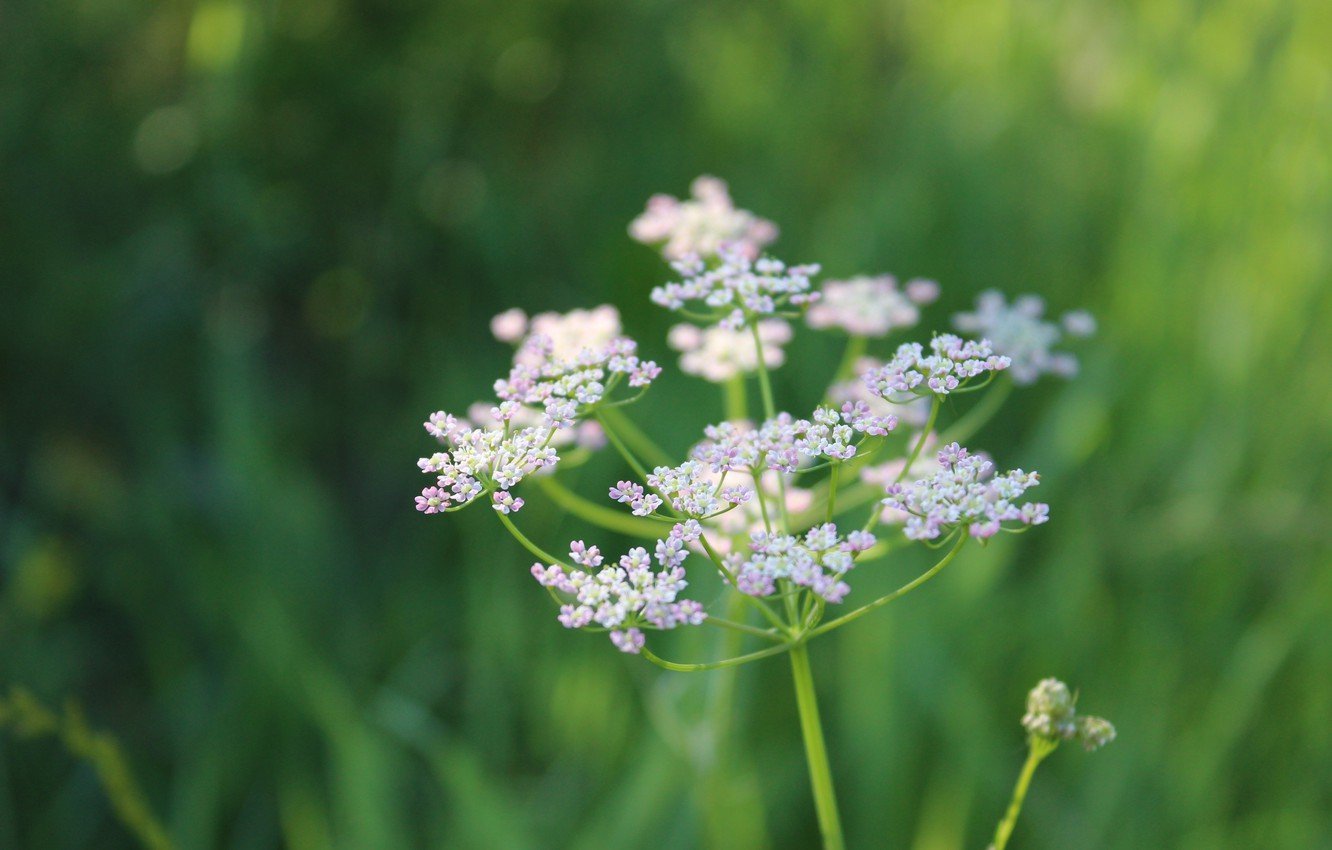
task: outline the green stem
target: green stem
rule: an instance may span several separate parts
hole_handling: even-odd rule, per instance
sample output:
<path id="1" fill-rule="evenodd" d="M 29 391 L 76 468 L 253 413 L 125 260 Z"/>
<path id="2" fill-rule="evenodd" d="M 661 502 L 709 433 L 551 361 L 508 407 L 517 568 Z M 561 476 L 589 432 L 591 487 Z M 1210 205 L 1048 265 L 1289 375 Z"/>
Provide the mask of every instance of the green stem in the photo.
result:
<path id="1" fill-rule="evenodd" d="M 630 419 L 617 409 L 611 408 L 601 408 L 596 411 L 596 416 L 606 429 L 608 420 L 614 424 L 615 429 L 622 435 L 624 440 L 634 445 L 638 452 L 649 459 L 654 466 L 673 466 L 673 461 L 670 455 L 659 446 Z"/>
<path id="2" fill-rule="evenodd" d="M 811 784 L 824 850 L 844 850 L 844 842 L 831 770 L 821 724 L 807 646 L 803 642 L 790 649 L 790 660 Z"/>
<path id="3" fill-rule="evenodd" d="M 834 464 L 831 469 L 830 476 L 830 483 L 827 501 L 826 521 L 832 523 L 836 510 L 836 500 L 841 468 L 840 464 Z"/>
<path id="4" fill-rule="evenodd" d="M 728 422 L 740 422 L 748 419 L 748 401 L 744 375 L 738 373 L 723 383 L 725 415 Z"/>
<path id="5" fill-rule="evenodd" d="M 953 560 L 960 551 L 968 538 L 966 528 L 962 527 L 955 532 L 958 538 L 952 549 L 938 562 L 927 571 L 909 583 L 886 595 L 858 609 L 824 624 L 808 633 L 807 637 L 811 638 L 842 626 L 910 592 L 926 582 L 939 572 Z"/>
<path id="6" fill-rule="evenodd" d="M 1029 741 L 1029 753 L 1018 778 L 1010 804 L 1003 819 L 998 824 L 991 850 L 1004 850 L 1016 824 L 1035 770 L 1039 765 L 1057 746 L 1057 742 L 1052 742 L 1047 739 L 1032 736 Z"/>
<path id="7" fill-rule="evenodd" d="M 562 560 L 552 555 L 539 547 L 519 531 L 517 527 L 507 515 L 497 511 L 493 512 L 519 543 L 546 565 L 558 565 L 570 570 L 572 568 Z"/>
<path id="8" fill-rule="evenodd" d="M 627 516 L 609 507 L 597 504 L 566 487 L 550 474 L 531 477 L 555 504 L 570 514 L 608 530 L 640 538 L 655 539 L 660 537 L 659 529 L 652 521 L 634 516 Z"/>
<path id="9" fill-rule="evenodd" d="M 601 424 L 609 441 L 638 477 L 640 481 L 646 482 L 648 472 L 642 464 L 630 450 L 616 429 L 609 424 L 609 411 L 598 409 L 594 415 Z"/>
<path id="10" fill-rule="evenodd" d="M 762 637 L 771 641 L 780 642 L 785 639 L 773 631 L 762 629 L 743 623 L 709 615 L 703 622 L 709 624 L 735 631 Z"/>
<path id="11" fill-rule="evenodd" d="M 757 371 L 758 375 L 765 416 L 768 420 L 775 417 L 775 406 L 769 373 L 764 357 L 764 351 L 760 333 L 756 319 L 751 318 L 749 323 L 756 348 Z"/>
<path id="12" fill-rule="evenodd" d="M 966 441 L 988 423 L 1000 409 L 1014 389 L 1014 382 L 1005 374 L 999 379 L 998 384 L 985 395 L 983 399 L 971 408 L 966 414 L 955 422 L 941 437 L 941 441 L 945 443 L 957 442 L 961 443 Z"/>
<path id="13" fill-rule="evenodd" d="M 665 669 L 677 672 L 697 672 L 721 669 L 738 666 L 785 652 L 792 649 L 795 645 L 791 643 L 782 644 L 744 655 L 715 662 L 691 664 L 671 662 L 663 659 L 656 655 L 646 648 L 642 648 L 642 654 L 651 662 Z"/>

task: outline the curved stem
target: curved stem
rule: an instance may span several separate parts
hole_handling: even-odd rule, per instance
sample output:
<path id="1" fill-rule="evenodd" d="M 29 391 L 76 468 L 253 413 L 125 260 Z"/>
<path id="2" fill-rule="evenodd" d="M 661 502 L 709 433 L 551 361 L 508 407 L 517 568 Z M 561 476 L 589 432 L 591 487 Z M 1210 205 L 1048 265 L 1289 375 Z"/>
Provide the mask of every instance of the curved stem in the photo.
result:
<path id="1" fill-rule="evenodd" d="M 692 664 L 671 662 L 663 659 L 656 655 L 646 648 L 641 649 L 642 654 L 651 662 L 665 669 L 677 672 L 697 672 L 720 669 L 738 666 L 782 653 L 792 649 L 796 645 L 791 643 L 783 643 L 776 646 L 744 655 L 716 662 Z"/>
<path id="2" fill-rule="evenodd" d="M 960 551 L 968 538 L 966 528 L 959 528 L 955 533 L 959 537 L 951 550 L 938 562 L 928 570 L 909 583 L 886 595 L 852 612 L 827 622 L 808 633 L 808 637 L 813 637 L 840 627 L 908 593 L 923 584 L 939 572 L 953 560 Z"/>
<path id="3" fill-rule="evenodd" d="M 606 413 L 605 419 L 610 419 L 625 440 L 635 445 L 637 449 L 655 465 L 664 466 L 674 465 L 671 456 L 659 446 L 628 417 L 622 414 L 617 408 L 603 409 L 597 413 Z M 603 428 L 608 427 L 606 422 L 599 414 L 597 418 L 601 421 Z"/>
<path id="4" fill-rule="evenodd" d="M 811 784 L 824 850 L 844 850 L 844 842 L 831 770 L 821 724 L 807 646 L 802 643 L 790 649 L 790 661 Z"/>
<path id="5" fill-rule="evenodd" d="M 1029 739 L 1029 752 L 1014 789 L 1012 799 L 1004 817 L 997 826 L 992 846 L 993 850 L 1004 850 L 1015 826 L 1022 807 L 1032 778 L 1037 767 L 1057 747 L 1057 743 L 1043 738 L 1033 737 Z"/>
<path id="6" fill-rule="evenodd" d="M 764 638 L 776 642 L 781 642 L 785 639 L 770 629 L 763 629 L 743 623 L 709 615 L 703 622 L 712 625 Z"/>
<path id="7" fill-rule="evenodd" d="M 956 442 L 963 443 L 976 433 L 994 417 L 1012 392 L 1015 385 L 1009 376 L 1005 375 L 998 379 L 998 384 L 965 414 L 941 435 L 941 442 L 947 443 Z"/>
<path id="8" fill-rule="evenodd" d="M 594 414 L 595 418 L 600 422 L 609 441 L 642 482 L 647 480 L 648 473 L 642 464 L 629 449 L 615 428 L 608 423 L 608 411 L 597 409 Z"/>
<path id="9" fill-rule="evenodd" d="M 507 515 L 496 511 L 495 513 L 501 522 L 521 545 L 545 564 L 550 565 L 558 565 L 567 569 L 573 569 L 562 560 L 552 555 L 539 547 L 519 531 L 517 527 Z"/>
<path id="10" fill-rule="evenodd" d="M 660 537 L 657 527 L 649 520 L 622 514 L 609 507 L 597 504 L 566 487 L 550 474 L 531 477 L 555 504 L 572 515 L 608 530 L 646 539 L 656 539 Z"/>

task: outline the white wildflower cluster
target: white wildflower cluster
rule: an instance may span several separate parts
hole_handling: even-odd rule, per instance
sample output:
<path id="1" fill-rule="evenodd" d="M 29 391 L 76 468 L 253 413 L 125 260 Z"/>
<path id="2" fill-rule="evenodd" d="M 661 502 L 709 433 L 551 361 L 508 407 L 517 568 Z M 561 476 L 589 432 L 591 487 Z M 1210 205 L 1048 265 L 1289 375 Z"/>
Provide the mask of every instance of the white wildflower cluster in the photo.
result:
<path id="1" fill-rule="evenodd" d="M 856 555 L 872 547 L 875 542 L 874 535 L 864 531 L 854 531 L 844 537 L 840 535 L 835 524 L 827 523 L 812 528 L 803 536 L 755 532 L 750 538 L 750 557 L 732 556 L 733 562 L 738 562 L 735 572 L 737 590 L 750 596 L 765 597 L 777 593 L 779 580 L 786 580 L 798 587 L 806 588 L 828 603 L 840 603 L 851 589 L 843 579 L 854 565 Z"/>
<path id="2" fill-rule="evenodd" d="M 919 343 L 907 343 L 899 346 L 893 358 L 884 365 L 865 374 L 864 381 L 871 392 L 891 402 L 898 402 L 929 394 L 943 396 L 960 389 L 971 379 L 981 374 L 1007 369 L 1010 363 L 1008 358 L 994 353 L 987 340 L 969 341 L 951 334 L 937 335 L 931 340 L 929 355 Z"/>
<path id="3" fill-rule="evenodd" d="M 898 402 L 891 402 L 871 391 L 865 379 L 867 373 L 883 367 L 883 361 L 873 357 L 861 357 L 854 362 L 852 371 L 854 377 L 831 384 L 827 392 L 827 398 L 837 406 L 849 402 L 864 402 L 873 413 L 883 416 L 895 415 L 903 426 L 920 429 L 928 421 L 931 404 L 929 396 L 914 397 Z"/>
<path id="4" fill-rule="evenodd" d="M 431 415 L 424 427 L 448 449 L 417 461 L 419 468 L 425 473 L 435 475 L 435 482 L 416 497 L 416 509 L 429 515 L 469 504 L 484 493 L 491 492 L 493 509 L 505 514 L 521 509 L 524 500 L 512 496 L 509 490 L 529 475 L 554 466 L 558 460 L 556 450 L 550 446 L 553 429 L 538 426 L 511 430 L 507 428 L 473 428 L 466 421 L 440 411 Z"/>
<path id="5" fill-rule="evenodd" d="M 753 373 L 759 368 L 758 346 L 750 329 L 736 330 L 717 325 L 701 328 L 688 324 L 679 324 L 670 329 L 667 340 L 670 347 L 682 353 L 680 360 L 680 371 L 717 383 L 722 383 L 735 376 Z M 770 318 L 757 322 L 757 329 L 762 347 L 764 365 L 770 370 L 780 367 L 785 361 L 785 353 L 782 347 L 792 339 L 792 328 L 782 319 Z"/>
<path id="6" fill-rule="evenodd" d="M 1095 333 L 1095 321 L 1090 314 L 1083 311 L 1067 312 L 1058 324 L 1044 320 L 1045 303 L 1039 296 L 1022 294 L 1009 304 L 1002 293 L 989 289 L 978 296 L 975 311 L 955 314 L 953 323 L 958 330 L 983 336 L 989 340 L 995 351 L 1011 359 L 1011 376 L 1016 384 L 1025 385 L 1033 383 L 1044 373 L 1071 378 L 1078 370 L 1078 360 L 1071 354 L 1052 351 L 1065 334 L 1076 337 L 1084 337 Z"/>
<path id="7" fill-rule="evenodd" d="M 820 271 L 817 265 L 788 266 L 776 258 L 764 257 L 756 260 L 722 248 L 715 265 L 708 265 L 696 257 L 676 261 L 672 265 L 685 279 L 656 287 L 651 292 L 651 301 L 673 311 L 682 311 L 693 301 L 712 309 L 719 325 L 730 330 L 738 330 L 746 326 L 749 316 L 775 316 L 787 307 L 805 305 L 817 300 L 819 294 L 811 291 L 811 276 Z"/>
<path id="8" fill-rule="evenodd" d="M 711 257 L 724 248 L 751 258 L 757 257 L 763 247 L 775 240 L 778 234 L 776 225 L 734 205 L 725 182 L 715 177 L 701 176 L 691 184 L 692 199 L 682 200 L 661 193 L 651 197 L 644 212 L 630 224 L 629 233 L 636 241 L 659 247 L 666 260 L 679 260 L 690 256 Z"/>
<path id="9" fill-rule="evenodd" d="M 920 306 L 931 303 L 939 297 L 938 283 L 921 279 L 913 279 L 900 289 L 896 279 L 889 274 L 875 277 L 860 276 L 845 280 L 824 282 L 820 300 L 807 311 L 806 320 L 810 327 L 817 329 L 840 328 L 852 336 L 882 337 L 895 330 L 913 327 L 920 321 Z"/>
<path id="10" fill-rule="evenodd" d="M 844 461 L 856 455 L 858 443 L 857 437 L 884 436 L 896 427 L 897 419 L 894 415 L 878 416 L 863 402 L 847 402 L 839 409 L 820 406 L 809 420 L 796 418 L 787 413 L 781 413 L 756 428 L 732 422 L 706 426 L 704 440 L 693 449 L 691 456 L 716 472 L 735 471 L 754 473 L 767 469 L 789 473 L 797 472 L 802 464 L 817 460 Z"/>
<path id="11" fill-rule="evenodd" d="M 915 540 L 931 540 L 959 525 L 967 525 L 969 534 L 976 539 L 986 539 L 998 533 L 1006 521 L 1029 526 L 1042 524 L 1048 520 L 1048 505 L 1040 503 L 1017 503 L 1025 491 L 1039 484 L 1039 474 L 1015 470 L 995 477 L 993 463 L 980 456 L 974 455 L 956 443 L 952 443 L 936 454 L 940 470 L 933 475 L 910 483 L 895 483 L 887 486 L 884 506 L 909 513 L 904 530 L 906 537 Z"/>
<path id="12" fill-rule="evenodd" d="M 580 569 L 534 563 L 531 569 L 532 576 L 542 585 L 573 597 L 573 602 L 562 605 L 557 619 L 565 628 L 576 629 L 594 626 L 609 630 L 612 643 L 624 653 L 638 653 L 644 645 L 643 627 L 669 631 L 681 625 L 698 625 L 707 618 L 702 605 L 694 600 L 676 600 L 687 584 L 683 565 L 687 557 L 686 544 L 697 540 L 701 532 L 698 523 L 676 524 L 666 537 L 657 541 L 655 555 L 650 557 L 645 547 L 632 548 L 614 565 L 606 565 L 599 549 L 577 540 L 571 544 L 570 558 Z M 653 570 L 653 557 L 660 568 Z"/>
<path id="13" fill-rule="evenodd" d="M 646 388 L 662 372 L 657 363 L 637 357 L 637 343 L 626 337 L 615 337 L 603 346 L 582 348 L 572 357 L 559 357 L 552 339 L 541 334 L 531 334 L 524 341 L 508 378 L 496 381 L 495 392 L 502 402 L 543 408 L 546 425 L 558 428 L 568 427 L 605 398 L 615 385 L 623 381 L 633 388 Z"/>
<path id="14" fill-rule="evenodd" d="M 696 518 L 709 517 L 747 502 L 754 493 L 751 489 L 742 485 L 725 486 L 725 476 L 715 474 L 700 462 L 691 460 L 676 467 L 657 467 L 647 478 L 648 485 L 666 498 L 673 510 L 686 516 Z"/>
<path id="15" fill-rule="evenodd" d="M 1075 708 L 1076 698 L 1065 683 L 1057 679 L 1048 678 L 1041 681 L 1028 695 L 1025 714 L 1022 719 L 1022 725 L 1030 735 L 1052 742 L 1076 739 L 1089 751 L 1094 751 L 1113 741 L 1116 735 L 1115 727 L 1106 719 L 1094 716 L 1078 715 Z"/>

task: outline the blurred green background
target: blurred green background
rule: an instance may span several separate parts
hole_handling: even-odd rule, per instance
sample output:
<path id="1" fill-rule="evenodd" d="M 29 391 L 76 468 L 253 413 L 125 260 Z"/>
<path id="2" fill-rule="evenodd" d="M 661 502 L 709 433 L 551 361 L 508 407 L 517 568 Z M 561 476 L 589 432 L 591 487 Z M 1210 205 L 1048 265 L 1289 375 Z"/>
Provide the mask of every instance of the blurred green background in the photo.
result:
<path id="1" fill-rule="evenodd" d="M 1086 306 L 1102 324 L 1075 382 L 1048 380 L 1019 395 L 977 440 L 1007 465 L 1041 469 L 1054 520 L 1038 532 L 969 553 L 925 591 L 816 645 L 814 657 L 851 847 L 982 848 L 1022 760 L 1021 699 L 1039 677 L 1056 674 L 1082 689 L 1082 705 L 1117 722 L 1121 739 L 1097 756 L 1062 750 L 1041 769 L 1013 846 L 1027 848 L 1332 848 L 1332 487 L 1332 273 L 1332 6 L 1319 0 L 1010 0 L 827 2 L 252 0 L 19 0 L 0 7 L 0 688 L 23 684 L 53 707 L 72 697 L 118 741 L 180 848 L 807 848 L 816 836 L 787 671 L 780 660 L 744 668 L 737 683 L 735 738 L 719 750 L 686 722 L 717 680 L 669 675 L 556 625 L 521 552 L 481 510 L 443 519 L 414 513 L 424 414 L 484 397 L 509 353 L 487 335 L 487 318 L 510 305 L 536 311 L 615 302 L 649 354 L 675 364 L 662 339 L 671 319 L 645 298 L 668 270 L 624 231 L 651 192 L 682 193 L 699 172 L 725 176 L 739 204 L 782 224 L 776 254 L 842 275 L 865 271 L 936 277 L 945 287 L 921 334 L 988 287 L 1044 294 L 1056 311 Z M 92 771 L 52 741 L 0 736 L 0 848 L 131 848 Z M 721 411 L 716 389 L 671 372 L 633 414 L 654 437 L 678 450 Z M 776 380 L 793 410 L 813 403 L 839 352 L 834 340 L 806 336 Z M 623 542 L 557 514 L 531 489 L 525 527 L 548 548 L 585 534 L 612 549 Z M 867 570 L 857 588 L 890 588 L 922 563 L 912 558 Z M 570 477 L 591 495 L 622 471 L 609 456 Z"/>

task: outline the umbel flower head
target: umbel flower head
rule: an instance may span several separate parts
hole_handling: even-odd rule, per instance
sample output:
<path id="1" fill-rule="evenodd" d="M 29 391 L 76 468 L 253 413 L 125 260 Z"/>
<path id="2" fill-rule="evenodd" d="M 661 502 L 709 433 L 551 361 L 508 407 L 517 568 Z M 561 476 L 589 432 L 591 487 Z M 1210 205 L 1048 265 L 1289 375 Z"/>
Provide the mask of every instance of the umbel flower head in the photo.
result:
<path id="1" fill-rule="evenodd" d="M 765 597 L 777 593 L 779 580 L 787 579 L 797 587 L 809 588 L 815 595 L 830 603 L 840 603 L 851 589 L 843 579 L 854 565 L 855 556 L 873 546 L 876 538 L 866 531 L 854 531 L 845 536 L 840 536 L 836 524 L 826 523 L 812 529 L 802 536 L 756 532 L 751 535 L 749 558 L 739 554 L 731 556 L 732 562 L 739 562 L 735 572 L 737 590 L 750 596 Z"/>
<path id="2" fill-rule="evenodd" d="M 854 336 L 881 337 L 895 330 L 913 327 L 920 321 L 920 305 L 930 304 L 938 298 L 939 288 L 936 282 L 920 279 L 911 280 L 901 289 L 895 278 L 889 274 L 876 277 L 861 276 L 841 281 L 827 281 L 822 285 L 820 301 L 809 308 L 806 319 L 810 327 L 817 329 L 839 328 Z"/>
<path id="3" fill-rule="evenodd" d="M 820 271 L 817 265 L 788 266 L 778 259 L 767 257 L 754 260 L 744 254 L 722 248 L 715 265 L 707 264 L 697 257 L 690 257 L 671 264 L 685 279 L 656 287 L 651 292 L 651 301 L 672 311 L 712 311 L 701 316 L 731 330 L 743 329 L 751 316 L 799 315 L 783 311 L 789 307 L 805 305 L 818 299 L 818 294 L 811 292 L 811 277 Z"/>
<path id="4" fill-rule="evenodd" d="M 790 473 L 816 460 L 843 461 L 852 458 L 865 438 L 886 435 L 897 426 L 897 417 L 876 415 L 864 402 L 847 402 L 839 409 L 824 407 L 817 408 L 811 419 L 797 419 L 784 412 L 754 428 L 743 423 L 726 422 L 705 427 L 705 439 L 690 452 L 694 459 L 706 464 L 715 472 L 735 471 L 756 474 L 768 469 Z"/>
<path id="5" fill-rule="evenodd" d="M 939 472 L 909 483 L 895 483 L 887 486 L 883 505 L 908 513 L 904 528 L 906 537 L 915 540 L 932 540 L 960 525 L 966 525 L 970 536 L 979 539 L 990 538 L 1000 531 L 1004 523 L 1015 523 L 1025 526 L 1044 524 L 1048 519 L 1048 505 L 1040 503 L 1018 503 L 1026 490 L 1039 484 L 1038 473 L 1015 470 L 997 476 L 993 475 L 994 464 L 980 456 L 974 455 L 957 443 L 952 443 L 937 454 Z"/>
<path id="6" fill-rule="evenodd" d="M 936 335 L 931 341 L 929 355 L 919 343 L 907 343 L 900 346 L 892 359 L 880 367 L 865 373 L 864 380 L 871 393 L 891 402 L 900 403 L 916 397 L 929 395 L 944 396 L 961 389 L 976 376 L 1007 369 L 1011 363 L 1007 357 L 996 355 L 987 340 L 968 341 L 951 334 Z"/>
<path id="7" fill-rule="evenodd" d="M 1114 726 L 1103 718 L 1092 716 L 1080 716 L 1076 711 L 1076 698 L 1065 683 L 1055 678 L 1045 678 L 1028 695 L 1025 714 L 1022 719 L 1022 725 L 1030 735 L 1053 743 L 1076 739 L 1090 752 L 1098 749 L 1114 740 L 1116 733 Z"/>
<path id="8" fill-rule="evenodd" d="M 503 402 L 544 408 L 546 424 L 552 427 L 567 427 L 606 397 L 617 384 L 623 381 L 633 388 L 645 389 L 662 372 L 657 363 L 637 357 L 637 343 L 626 337 L 616 337 L 599 347 L 584 347 L 571 357 L 560 357 L 552 338 L 533 333 L 525 339 L 508 378 L 495 382 L 495 393 Z"/>
<path id="9" fill-rule="evenodd" d="M 722 383 L 737 375 L 748 374 L 757 371 L 759 365 L 758 346 L 749 330 L 734 330 L 717 325 L 701 328 L 683 322 L 671 328 L 668 337 L 670 347 L 681 352 L 680 365 L 681 371 L 715 383 Z M 783 319 L 771 318 L 758 321 L 757 329 L 762 347 L 764 365 L 770 370 L 780 367 L 785 361 L 785 353 L 782 347 L 792 339 L 791 326 Z"/>
<path id="10" fill-rule="evenodd" d="M 1011 359 L 1011 376 L 1018 385 L 1031 384 L 1045 373 L 1069 378 L 1077 372 L 1079 361 L 1071 354 L 1051 351 L 1066 333 L 1075 337 L 1085 337 L 1095 332 L 1095 321 L 1090 314 L 1080 311 L 1064 314 L 1060 325 L 1043 320 L 1045 304 L 1039 296 L 1022 294 L 1009 305 L 1001 292 L 988 290 L 978 296 L 975 311 L 956 314 L 953 319 L 954 326 L 960 331 L 981 335 L 988 339 L 996 352 Z"/>
<path id="11" fill-rule="evenodd" d="M 575 540 L 570 546 L 570 559 L 584 569 L 534 563 L 531 569 L 532 576 L 543 586 L 572 597 L 574 601 L 561 605 L 557 620 L 568 629 L 598 628 L 610 631 L 611 642 L 624 653 L 638 653 L 644 645 L 643 629 L 671 630 L 681 625 L 699 625 L 707 618 L 702 605 L 694 600 L 677 600 L 678 595 L 687 585 L 683 564 L 688 556 L 686 544 L 696 541 L 701 533 L 697 521 L 674 525 L 667 537 L 658 540 L 652 558 L 642 546 L 634 548 L 620 558 L 616 565 L 606 565 L 599 548 Z M 651 568 L 654 557 L 660 569 Z"/>
<path id="12" fill-rule="evenodd" d="M 558 462 L 558 456 L 551 444 L 556 430 L 543 426 L 529 427 L 513 430 L 507 427 L 473 428 L 466 421 L 440 411 L 431 415 L 423 427 L 447 449 L 417 461 L 423 473 L 436 475 L 434 484 L 425 488 L 416 499 L 416 509 L 426 514 L 441 513 L 467 505 L 485 493 L 492 493 L 492 505 L 496 511 L 506 514 L 518 511 L 523 505 L 523 499 L 513 497 L 509 491 L 527 476 L 552 467 Z"/>
<path id="13" fill-rule="evenodd" d="M 680 260 L 692 255 L 706 258 L 715 255 L 724 247 L 751 259 L 758 256 L 762 248 L 774 241 L 779 233 L 776 225 L 734 205 L 725 182 L 715 177 L 701 176 L 691 184 L 692 199 L 682 200 L 663 194 L 654 195 L 649 200 L 645 211 L 630 224 L 629 233 L 636 241 L 659 247 L 666 260 Z"/>

